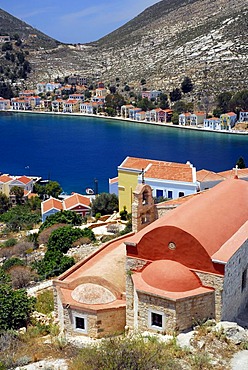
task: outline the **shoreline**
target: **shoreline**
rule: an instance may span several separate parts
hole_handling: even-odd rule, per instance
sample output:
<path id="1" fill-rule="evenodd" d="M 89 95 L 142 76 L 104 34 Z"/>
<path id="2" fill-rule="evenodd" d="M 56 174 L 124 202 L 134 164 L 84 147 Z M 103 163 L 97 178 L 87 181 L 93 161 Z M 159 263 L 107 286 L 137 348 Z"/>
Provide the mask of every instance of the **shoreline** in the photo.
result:
<path id="1" fill-rule="evenodd" d="M 220 134 L 239 135 L 248 135 L 248 131 L 239 131 L 233 130 L 229 131 L 225 130 L 215 130 L 209 129 L 202 127 L 184 126 L 180 125 L 175 125 L 171 123 L 167 123 L 148 121 L 139 121 L 127 118 L 120 117 L 114 116 L 116 117 L 97 115 L 98 114 L 76 113 L 77 112 L 72 113 L 56 112 L 41 111 L 19 110 L 14 110 L 10 109 L 8 110 L 0 111 L 0 112 L 15 113 L 19 113 L 24 114 L 22 113 L 35 114 L 47 114 L 57 116 L 61 116 L 59 115 L 66 116 L 87 117 L 103 119 L 109 119 L 117 121 L 130 122 L 141 124 L 157 126 L 162 127 L 166 127 L 178 129 L 194 130 L 195 131 L 208 132 Z"/>

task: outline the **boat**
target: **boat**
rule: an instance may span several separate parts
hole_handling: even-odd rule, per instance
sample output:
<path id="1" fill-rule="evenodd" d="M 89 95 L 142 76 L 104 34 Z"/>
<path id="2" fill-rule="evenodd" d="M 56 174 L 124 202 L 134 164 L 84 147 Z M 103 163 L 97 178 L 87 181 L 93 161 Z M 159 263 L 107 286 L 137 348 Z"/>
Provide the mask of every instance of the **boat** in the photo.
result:
<path id="1" fill-rule="evenodd" d="M 94 190 L 93 189 L 88 187 L 88 188 L 85 189 L 87 195 L 94 195 Z"/>

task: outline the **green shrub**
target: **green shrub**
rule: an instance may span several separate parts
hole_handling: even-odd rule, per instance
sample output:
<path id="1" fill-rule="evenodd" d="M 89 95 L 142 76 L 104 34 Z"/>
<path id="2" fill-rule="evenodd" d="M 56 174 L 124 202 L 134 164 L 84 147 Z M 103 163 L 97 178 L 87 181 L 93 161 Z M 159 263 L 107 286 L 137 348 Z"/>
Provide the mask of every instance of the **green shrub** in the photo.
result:
<path id="1" fill-rule="evenodd" d="M 23 266 L 25 265 L 24 261 L 16 257 L 12 257 L 14 258 L 10 258 L 3 263 L 2 267 L 4 271 L 8 271 L 11 267 L 16 266 Z"/>
<path id="2" fill-rule="evenodd" d="M 17 245 L 17 240 L 13 238 L 9 239 L 8 240 L 4 242 L 4 246 L 7 247 L 11 247 L 15 245 L 16 243 Z"/>
<path id="3" fill-rule="evenodd" d="M 53 311 L 54 311 L 54 301 L 53 294 L 52 290 L 45 290 L 44 292 L 40 293 L 37 297 L 36 303 L 35 306 L 35 310 L 42 313 L 47 315 Z"/>

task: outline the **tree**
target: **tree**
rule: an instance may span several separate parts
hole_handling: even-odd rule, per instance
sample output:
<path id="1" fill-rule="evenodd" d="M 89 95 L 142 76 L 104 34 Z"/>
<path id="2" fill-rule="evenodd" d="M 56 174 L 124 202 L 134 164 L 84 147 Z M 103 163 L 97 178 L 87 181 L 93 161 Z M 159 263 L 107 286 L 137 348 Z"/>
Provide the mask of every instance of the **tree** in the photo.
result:
<path id="1" fill-rule="evenodd" d="M 48 241 L 47 248 L 48 251 L 55 250 L 57 250 L 63 253 L 66 253 L 71 247 L 73 243 L 74 242 L 79 239 L 83 237 L 88 237 L 91 241 L 95 241 L 95 236 L 92 230 L 88 228 L 82 229 L 82 230 L 78 228 L 74 228 L 71 226 L 65 226 L 53 231 L 50 236 Z"/>
<path id="2" fill-rule="evenodd" d="M 146 83 L 146 79 L 144 78 L 142 78 L 140 83 L 142 84 L 140 85 L 145 85 Z"/>
<path id="3" fill-rule="evenodd" d="M 23 188 L 17 186 L 13 186 L 10 191 L 10 195 L 14 195 L 16 200 L 16 204 L 20 204 L 22 203 L 23 195 L 24 197 L 24 192 Z"/>
<path id="4" fill-rule="evenodd" d="M 92 212 L 94 216 L 97 213 L 101 213 L 101 215 L 111 214 L 115 211 L 118 211 L 118 197 L 114 194 L 104 193 L 102 193 L 96 197 L 92 202 Z"/>
<path id="5" fill-rule="evenodd" d="M 176 88 L 171 91 L 169 95 L 170 95 L 170 98 L 172 102 L 180 100 L 182 96 L 181 90 L 178 88 Z"/>
<path id="6" fill-rule="evenodd" d="M 8 198 L 4 193 L 0 192 L 0 214 L 2 214 L 6 212 L 7 212 L 10 207 L 9 199 Z"/>
<path id="7" fill-rule="evenodd" d="M 11 286 L 9 279 L 1 269 L 0 274 L 0 331 L 4 331 L 12 329 L 18 329 L 21 327 L 26 326 L 30 318 L 30 314 L 34 309 L 35 298 L 29 298 L 26 291 L 22 289 L 14 290 Z"/>
<path id="8" fill-rule="evenodd" d="M 227 113 L 230 109 L 230 102 L 232 97 L 232 93 L 230 92 L 222 92 L 224 93 L 220 93 L 217 97 L 217 108 L 219 108 L 222 113 Z"/>
<path id="9" fill-rule="evenodd" d="M 177 112 L 173 112 L 171 120 L 174 125 L 178 125 L 179 123 L 179 114 Z"/>
<path id="10" fill-rule="evenodd" d="M 187 93 L 191 92 L 193 89 L 193 84 L 190 78 L 189 77 L 185 77 L 181 85 L 181 89 L 184 94 Z"/>
<path id="11" fill-rule="evenodd" d="M 169 105 L 168 98 L 167 94 L 162 94 L 164 93 L 160 94 L 159 99 L 160 101 L 159 106 L 161 109 L 165 109 L 169 108 Z"/>
<path id="12" fill-rule="evenodd" d="M 39 230 L 39 232 L 41 232 L 45 229 L 50 227 L 55 224 L 66 224 L 70 225 L 77 226 L 82 224 L 83 220 L 80 214 L 77 213 L 69 210 L 63 210 L 65 211 L 58 212 L 52 215 L 48 216 L 44 222 L 41 226 Z"/>
<path id="13" fill-rule="evenodd" d="M 45 186 L 46 188 L 46 194 L 53 197 L 57 198 L 58 196 L 62 191 L 62 189 L 59 183 L 55 181 L 49 181 L 49 183 Z"/>
<path id="14" fill-rule="evenodd" d="M 241 157 L 243 156 L 239 157 L 236 163 L 236 167 L 237 165 L 239 169 L 247 168 L 246 167 L 245 162 L 243 157 Z"/>

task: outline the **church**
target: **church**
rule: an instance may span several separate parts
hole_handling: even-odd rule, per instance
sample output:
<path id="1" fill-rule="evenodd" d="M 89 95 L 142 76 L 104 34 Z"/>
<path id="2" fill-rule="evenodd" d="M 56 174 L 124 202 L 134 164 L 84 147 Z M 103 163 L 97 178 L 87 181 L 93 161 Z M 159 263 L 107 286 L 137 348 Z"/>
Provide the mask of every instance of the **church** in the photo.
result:
<path id="1" fill-rule="evenodd" d="M 55 303 L 56 310 L 62 330 L 73 335 L 81 334 L 97 338 L 121 332 L 127 327 L 131 330 L 166 333 L 181 332 L 189 329 L 196 324 L 210 318 L 218 320 L 237 321 L 242 313 L 248 308 L 248 182 L 235 178 L 223 181 L 211 189 L 198 193 L 161 217 L 153 200 L 151 186 L 139 183 L 133 194 L 133 233 L 105 244 L 102 248 L 64 273 L 54 281 Z"/>

